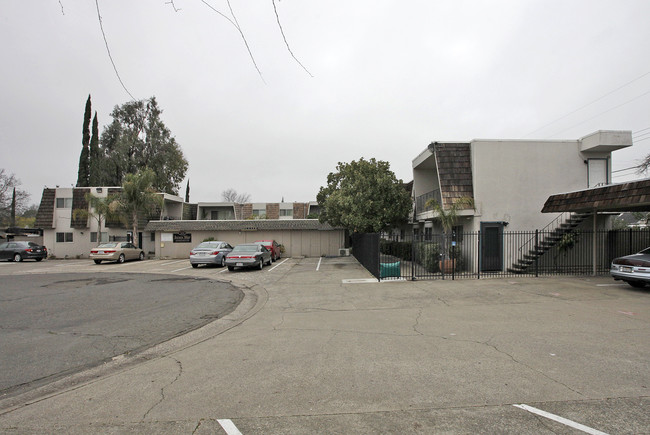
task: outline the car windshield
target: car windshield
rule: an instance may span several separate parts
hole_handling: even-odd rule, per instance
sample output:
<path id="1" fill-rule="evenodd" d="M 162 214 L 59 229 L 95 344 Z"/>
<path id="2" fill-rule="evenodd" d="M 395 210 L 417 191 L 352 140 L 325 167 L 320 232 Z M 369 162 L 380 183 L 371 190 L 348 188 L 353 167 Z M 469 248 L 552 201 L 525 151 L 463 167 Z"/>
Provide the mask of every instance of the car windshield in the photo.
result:
<path id="1" fill-rule="evenodd" d="M 117 243 L 106 243 L 99 245 L 98 248 L 113 248 L 117 247 Z"/>
<path id="2" fill-rule="evenodd" d="M 256 245 L 239 245 L 234 248 L 232 252 L 236 253 L 239 252 L 257 252 L 258 250 L 258 246 Z"/>

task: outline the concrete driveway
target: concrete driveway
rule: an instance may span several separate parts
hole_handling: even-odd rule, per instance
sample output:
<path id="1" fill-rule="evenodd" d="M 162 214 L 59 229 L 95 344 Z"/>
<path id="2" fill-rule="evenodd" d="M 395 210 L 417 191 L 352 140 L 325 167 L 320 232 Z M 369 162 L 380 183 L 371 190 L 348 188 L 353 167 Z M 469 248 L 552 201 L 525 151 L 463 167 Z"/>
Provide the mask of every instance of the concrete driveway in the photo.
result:
<path id="1" fill-rule="evenodd" d="M 7 433 L 59 432 L 72 433 L 223 433 L 233 434 L 342 433 L 439 433 L 462 434 L 487 433 L 538 434 L 605 433 L 628 434 L 649 433 L 650 290 L 639 291 L 607 278 L 539 278 L 369 283 L 351 283 L 371 276 L 352 259 L 306 259 L 290 259 L 263 271 L 233 274 L 218 270 L 175 270 L 178 275 L 221 274 L 246 288 L 244 300 L 234 313 L 209 325 L 211 331 L 198 330 L 186 344 L 152 351 L 149 359 L 114 369 L 110 374 L 42 391 L 40 395 L 0 403 L 0 431 Z"/>

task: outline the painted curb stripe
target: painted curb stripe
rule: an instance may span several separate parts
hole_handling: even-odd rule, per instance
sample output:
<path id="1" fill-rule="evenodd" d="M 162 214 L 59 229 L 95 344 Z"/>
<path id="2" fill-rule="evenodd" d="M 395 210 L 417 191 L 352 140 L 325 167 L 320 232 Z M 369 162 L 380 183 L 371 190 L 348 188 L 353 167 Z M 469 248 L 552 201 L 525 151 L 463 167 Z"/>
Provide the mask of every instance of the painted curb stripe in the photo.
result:
<path id="1" fill-rule="evenodd" d="M 606 433 L 583 425 L 564 418 L 530 406 L 523 404 L 518 405 L 516 404 L 512 406 L 514 406 L 527 411 L 560 423 L 565 425 L 592 435 L 608 435 Z"/>
<path id="2" fill-rule="evenodd" d="M 242 434 L 230 419 L 218 419 L 217 421 L 228 435 L 242 435 Z"/>

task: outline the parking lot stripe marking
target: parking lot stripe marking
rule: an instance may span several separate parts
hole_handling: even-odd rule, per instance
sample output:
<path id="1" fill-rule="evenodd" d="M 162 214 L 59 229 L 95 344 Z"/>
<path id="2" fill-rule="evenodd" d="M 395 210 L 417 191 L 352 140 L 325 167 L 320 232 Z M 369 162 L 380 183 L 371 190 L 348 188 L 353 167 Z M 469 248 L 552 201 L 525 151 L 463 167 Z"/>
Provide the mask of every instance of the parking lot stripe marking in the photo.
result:
<path id="1" fill-rule="evenodd" d="M 177 272 L 183 270 L 189 269 L 193 266 L 186 266 L 188 267 L 179 268 L 181 269 L 172 270 L 171 272 L 174 273 L 172 272 Z"/>
<path id="2" fill-rule="evenodd" d="M 218 419 L 217 421 L 228 435 L 242 435 L 242 434 L 230 419 Z"/>
<path id="3" fill-rule="evenodd" d="M 322 257 L 320 257 L 319 260 L 318 264 L 316 268 L 316 271 L 319 271 L 320 265 L 321 265 Z"/>
<path id="4" fill-rule="evenodd" d="M 166 263 L 163 263 L 162 266 L 170 265 L 173 264 L 185 261 L 188 261 L 185 259 L 183 260 L 179 260 Z"/>
<path id="5" fill-rule="evenodd" d="M 278 263 L 270 269 L 268 270 L 269 272 L 274 270 L 276 268 L 281 265 L 289 259 L 290 258 L 287 258 L 285 259 L 279 263 Z"/>
<path id="6" fill-rule="evenodd" d="M 514 406 L 527 411 L 546 418 L 560 423 L 565 425 L 592 435 L 608 435 L 606 433 L 572 421 L 562 417 L 547 412 L 524 404 L 516 404 L 512 406 Z"/>

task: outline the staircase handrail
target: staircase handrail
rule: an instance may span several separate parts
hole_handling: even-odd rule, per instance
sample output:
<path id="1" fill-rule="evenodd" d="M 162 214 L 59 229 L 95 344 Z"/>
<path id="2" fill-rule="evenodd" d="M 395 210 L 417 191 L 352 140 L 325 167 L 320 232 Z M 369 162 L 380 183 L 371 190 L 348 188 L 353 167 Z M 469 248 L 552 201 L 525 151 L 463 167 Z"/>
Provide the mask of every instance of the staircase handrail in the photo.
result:
<path id="1" fill-rule="evenodd" d="M 573 213 L 571 212 L 562 212 L 552 221 L 540 230 L 537 232 L 542 235 L 545 231 L 549 230 L 549 228 L 553 226 L 553 230 L 559 228 L 563 223 L 567 222 Z M 528 247 L 531 243 L 535 241 L 536 236 L 533 236 L 518 248 L 521 255 L 523 249 Z"/>

